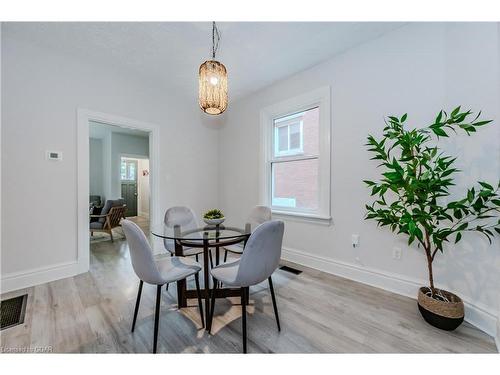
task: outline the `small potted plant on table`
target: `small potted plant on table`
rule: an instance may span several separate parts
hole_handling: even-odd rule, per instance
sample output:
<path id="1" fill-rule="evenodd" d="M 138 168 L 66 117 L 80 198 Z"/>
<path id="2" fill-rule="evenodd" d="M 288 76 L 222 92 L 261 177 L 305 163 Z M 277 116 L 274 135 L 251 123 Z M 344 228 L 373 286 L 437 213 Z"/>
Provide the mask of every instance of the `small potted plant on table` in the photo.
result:
<path id="1" fill-rule="evenodd" d="M 453 330 L 462 323 L 464 316 L 464 306 L 462 300 L 453 293 L 434 287 L 433 262 L 438 253 L 442 253 L 450 241 L 459 242 L 465 232 L 477 232 L 485 236 L 491 244 L 493 235 L 500 233 L 500 197 L 499 192 L 500 182 L 493 184 L 481 181 L 467 191 L 464 198 L 453 201 L 449 200 L 449 187 L 454 185 L 453 175 L 460 171 L 453 166 L 456 159 L 446 155 L 432 142 L 434 137 L 447 137 L 460 131 L 470 135 L 492 120 L 479 120 L 481 112 L 473 119 L 471 110 L 462 113 L 459 106 L 448 115 L 445 111 L 440 111 L 434 122 L 430 126 L 416 129 L 407 129 L 404 125 L 407 119 L 406 114 L 399 118 L 391 116 L 387 119 L 382 139 L 378 141 L 370 134 L 367 144 L 374 160 L 378 160 L 383 171 L 381 181 L 365 181 L 376 201 L 366 207 L 367 211 L 366 218 L 376 220 L 379 226 L 386 226 L 396 233 L 407 235 L 409 246 L 415 241 L 425 254 L 428 268 L 429 285 L 418 289 L 418 307 L 424 319 L 432 325 L 445 330 Z"/>
<path id="2" fill-rule="evenodd" d="M 211 209 L 204 214 L 203 219 L 207 225 L 219 225 L 223 223 L 225 219 L 225 218 L 221 210 L 217 209 Z"/>

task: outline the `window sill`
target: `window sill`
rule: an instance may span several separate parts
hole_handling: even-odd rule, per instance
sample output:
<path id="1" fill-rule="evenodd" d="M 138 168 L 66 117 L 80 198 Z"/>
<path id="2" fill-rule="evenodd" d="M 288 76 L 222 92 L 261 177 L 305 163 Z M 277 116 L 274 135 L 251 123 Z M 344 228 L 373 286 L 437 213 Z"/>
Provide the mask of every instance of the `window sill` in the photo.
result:
<path id="1" fill-rule="evenodd" d="M 332 216 L 327 216 L 312 214 L 284 211 L 272 209 L 273 216 L 283 217 L 285 219 L 296 221 L 312 223 L 328 226 L 332 225 Z"/>

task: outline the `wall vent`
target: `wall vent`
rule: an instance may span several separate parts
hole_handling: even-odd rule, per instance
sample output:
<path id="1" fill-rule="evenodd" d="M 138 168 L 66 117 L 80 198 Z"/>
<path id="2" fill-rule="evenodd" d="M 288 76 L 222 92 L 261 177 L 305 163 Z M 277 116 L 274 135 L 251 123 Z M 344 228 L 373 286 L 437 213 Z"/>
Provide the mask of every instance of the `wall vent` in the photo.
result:
<path id="1" fill-rule="evenodd" d="M 281 270 L 292 273 L 297 275 L 301 273 L 302 273 L 302 271 L 288 266 L 281 266 L 280 269 Z"/>
<path id="2" fill-rule="evenodd" d="M 25 311 L 26 310 L 27 294 L 1 301 L 0 302 L 0 329 L 3 330 L 24 323 Z"/>

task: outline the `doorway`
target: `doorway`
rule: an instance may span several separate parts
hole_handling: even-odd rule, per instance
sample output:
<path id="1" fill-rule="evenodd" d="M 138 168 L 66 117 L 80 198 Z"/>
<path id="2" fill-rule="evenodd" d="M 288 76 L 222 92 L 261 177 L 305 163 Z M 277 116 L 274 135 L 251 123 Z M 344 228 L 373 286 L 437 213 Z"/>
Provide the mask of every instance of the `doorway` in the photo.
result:
<path id="1" fill-rule="evenodd" d="M 137 206 L 138 188 L 137 179 L 138 159 L 133 159 L 125 158 L 121 157 L 121 196 L 125 201 L 127 207 L 126 216 L 137 216 Z"/>
<path id="2" fill-rule="evenodd" d="M 141 158 L 134 158 L 122 156 L 120 163 L 121 196 L 125 201 L 127 207 L 126 216 L 131 217 L 139 216 L 142 218 L 149 220 L 149 203 L 150 199 L 149 168 L 149 159 Z"/>
<path id="3" fill-rule="evenodd" d="M 157 125 L 108 114 L 79 109 L 78 114 L 78 265 L 79 272 L 88 272 L 90 264 L 89 207 L 89 197 L 98 195 L 101 199 L 101 207 L 109 200 L 128 202 L 131 211 L 125 216 L 148 227 L 154 223 L 157 215 L 156 204 L 158 193 L 158 181 L 155 177 L 158 169 L 159 141 L 159 129 Z M 124 180 L 126 184 L 123 189 L 124 197 L 122 197 L 121 164 L 122 158 L 130 159 L 126 165 L 128 173 Z M 97 128 L 109 135 L 97 137 L 92 128 Z M 99 170 L 92 170 L 91 165 L 97 161 L 101 161 Z M 139 142 L 132 141 L 131 136 L 138 136 L 143 139 Z M 146 151 L 134 147 L 139 143 L 146 146 Z M 115 145 L 128 146 L 123 149 Z M 96 145 L 101 152 L 95 152 Z M 110 137 L 109 130 L 115 134 Z M 138 198 L 133 199 L 136 193 Z"/>

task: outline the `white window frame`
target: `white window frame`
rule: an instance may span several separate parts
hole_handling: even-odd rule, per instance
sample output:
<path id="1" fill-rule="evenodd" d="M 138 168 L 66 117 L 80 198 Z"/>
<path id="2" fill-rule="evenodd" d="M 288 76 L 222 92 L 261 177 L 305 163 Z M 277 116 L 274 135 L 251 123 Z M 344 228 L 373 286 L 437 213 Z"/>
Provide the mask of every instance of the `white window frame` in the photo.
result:
<path id="1" fill-rule="evenodd" d="M 260 199 L 262 203 L 270 207 L 274 215 L 320 222 L 329 224 L 331 220 L 331 195 L 330 191 L 331 179 L 330 167 L 331 163 L 331 115 L 330 86 L 325 86 L 262 109 L 260 115 L 261 164 L 260 173 Z M 272 163 L 276 163 L 278 159 L 282 161 L 301 160 L 308 156 L 294 152 L 287 155 L 275 154 L 274 143 L 275 132 L 274 119 L 300 113 L 319 106 L 319 154 L 310 158 L 317 158 L 319 162 L 318 179 L 318 210 L 306 210 L 302 209 L 272 206 L 272 194 L 273 190 L 272 175 Z"/>

